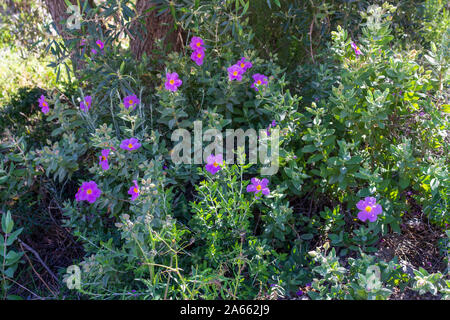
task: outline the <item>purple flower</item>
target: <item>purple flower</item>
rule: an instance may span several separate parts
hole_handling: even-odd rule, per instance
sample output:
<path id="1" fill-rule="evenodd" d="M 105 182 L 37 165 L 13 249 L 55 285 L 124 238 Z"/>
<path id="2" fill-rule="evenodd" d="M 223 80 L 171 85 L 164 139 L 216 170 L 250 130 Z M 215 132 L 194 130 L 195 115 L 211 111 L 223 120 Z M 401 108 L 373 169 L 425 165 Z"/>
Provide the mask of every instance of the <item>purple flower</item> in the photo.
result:
<path id="1" fill-rule="evenodd" d="M 256 178 L 252 178 L 251 180 L 251 184 L 248 185 L 246 190 L 248 191 L 246 192 L 254 192 L 255 194 L 255 198 L 260 198 L 257 196 L 260 192 L 264 195 L 269 195 L 270 191 L 268 187 L 267 186 L 269 182 L 268 179 L 264 178 L 261 180 L 260 180 Z"/>
<path id="2" fill-rule="evenodd" d="M 235 80 L 240 81 L 242 80 L 242 75 L 244 72 L 244 71 L 239 65 L 235 64 L 228 68 L 227 68 L 229 79 L 229 81 Z"/>
<path id="3" fill-rule="evenodd" d="M 45 100 L 45 96 L 43 95 L 42 94 L 38 101 L 39 103 L 40 108 L 41 106 L 41 111 L 45 114 L 49 112 L 49 106 L 47 101 Z"/>
<path id="4" fill-rule="evenodd" d="M 200 48 L 204 45 L 204 42 L 202 38 L 194 36 L 195 37 L 192 37 L 190 44 L 190 48 L 195 51 Z"/>
<path id="5" fill-rule="evenodd" d="M 81 195 L 85 192 L 81 190 L 83 189 L 80 187 L 79 187 L 76 194 L 75 195 L 76 202 L 77 200 L 78 202 L 83 200 Z"/>
<path id="6" fill-rule="evenodd" d="M 110 152 L 110 149 L 105 149 L 101 151 L 101 156 L 99 156 L 99 163 L 103 170 L 105 170 L 105 171 L 109 169 L 108 156 Z"/>
<path id="7" fill-rule="evenodd" d="M 357 56 L 361 55 L 362 53 L 359 48 L 356 44 L 357 43 L 351 42 L 351 47 L 353 48 L 356 55 Z"/>
<path id="8" fill-rule="evenodd" d="M 252 63 L 250 61 L 246 61 L 246 59 L 247 58 L 243 57 L 235 64 L 237 65 L 241 68 L 242 68 L 244 72 L 248 69 L 250 69 L 252 67 Z"/>
<path id="9" fill-rule="evenodd" d="M 251 86 L 251 88 L 253 88 L 257 91 L 258 91 L 258 87 L 262 85 L 267 86 L 268 83 L 268 79 L 265 75 L 261 74 L 257 73 L 259 74 L 255 74 L 251 77 L 254 79 L 254 82 Z"/>
<path id="10" fill-rule="evenodd" d="M 84 46 L 86 43 L 86 39 L 81 39 L 80 44 L 80 46 Z"/>
<path id="11" fill-rule="evenodd" d="M 139 195 L 139 188 L 136 180 L 133 180 L 134 185 L 129 188 L 128 194 L 131 195 L 131 199 L 130 200 L 134 201 Z"/>
<path id="12" fill-rule="evenodd" d="M 276 127 L 276 122 L 274 119 L 269 125 L 266 130 L 267 137 L 268 136 L 272 135 L 271 134 L 270 129 L 272 127 Z"/>
<path id="13" fill-rule="evenodd" d="M 165 89 L 171 91 L 177 91 L 179 86 L 181 86 L 182 82 L 182 80 L 180 80 L 178 74 L 175 72 L 171 73 L 167 73 L 166 76 Z"/>
<path id="14" fill-rule="evenodd" d="M 75 196 L 76 201 L 87 201 L 90 203 L 94 203 L 101 194 L 101 190 L 97 187 L 97 185 L 94 181 L 90 181 L 88 182 L 83 182 L 76 195 Z"/>
<path id="15" fill-rule="evenodd" d="M 301 290 L 299 290 L 296 292 L 297 296 L 302 296 L 303 295 L 303 291 Z"/>
<path id="16" fill-rule="evenodd" d="M 133 111 L 135 109 L 136 105 L 140 103 L 140 101 L 137 97 L 136 95 L 130 95 L 126 97 L 125 97 L 123 101 L 124 106 L 127 110 L 129 107 L 133 107 Z"/>
<path id="17" fill-rule="evenodd" d="M 96 51 L 93 47 L 91 50 L 92 55 L 93 54 L 97 54 L 97 49 Z"/>
<path id="18" fill-rule="evenodd" d="M 104 43 L 100 40 L 97 40 L 96 43 L 98 47 L 99 47 L 102 51 L 104 47 Z"/>
<path id="19" fill-rule="evenodd" d="M 207 159 L 207 163 L 205 167 L 208 172 L 209 172 L 213 175 L 222 169 L 223 162 L 223 158 L 222 154 L 217 154 L 219 155 L 215 156 L 211 154 Z"/>
<path id="20" fill-rule="evenodd" d="M 359 210 L 362 210 L 358 213 L 358 217 L 361 221 L 365 222 L 364 221 L 368 220 L 372 222 L 376 221 L 378 215 L 381 214 L 382 210 L 382 206 L 376 203 L 376 199 L 373 197 L 367 197 L 363 200 L 360 200 L 356 205 Z"/>
<path id="21" fill-rule="evenodd" d="M 126 139 L 121 142 L 120 147 L 121 149 L 130 151 L 135 150 L 141 147 L 141 145 L 138 140 L 139 139 L 133 138 L 129 138 L 131 139 Z"/>
<path id="22" fill-rule="evenodd" d="M 204 48 L 200 48 L 196 50 L 191 54 L 191 59 L 199 66 L 203 64 L 203 62 L 205 55 Z"/>
<path id="23" fill-rule="evenodd" d="M 86 96 L 84 100 L 80 102 L 80 109 L 86 112 L 87 111 L 90 109 L 92 100 L 91 96 Z"/>

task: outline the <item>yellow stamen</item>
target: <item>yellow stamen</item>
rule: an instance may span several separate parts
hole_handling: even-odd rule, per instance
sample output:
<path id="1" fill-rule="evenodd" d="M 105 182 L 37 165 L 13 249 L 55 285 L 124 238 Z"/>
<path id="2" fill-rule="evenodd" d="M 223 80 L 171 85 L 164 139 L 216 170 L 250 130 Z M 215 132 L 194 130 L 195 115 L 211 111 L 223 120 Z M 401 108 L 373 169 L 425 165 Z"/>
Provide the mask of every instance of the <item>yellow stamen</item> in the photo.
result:
<path id="1" fill-rule="evenodd" d="M 90 189 L 89 189 L 85 192 L 89 195 L 92 194 L 92 190 Z"/>
<path id="2" fill-rule="evenodd" d="M 199 57 L 197 58 L 201 58 L 202 56 L 202 54 L 200 52 L 197 56 Z"/>
<path id="3" fill-rule="evenodd" d="M 214 167 L 218 167 L 218 163 L 216 162 L 214 162 L 213 165 Z"/>
<path id="4" fill-rule="evenodd" d="M 370 213 L 372 211 L 372 207 L 368 206 L 366 206 L 365 211 Z"/>
<path id="5" fill-rule="evenodd" d="M 134 193 L 138 193 L 138 189 L 136 188 L 133 189 Z"/>
<path id="6" fill-rule="evenodd" d="M 258 79 L 257 84 L 260 85 L 261 83 L 260 79 L 259 81 Z"/>
<path id="7" fill-rule="evenodd" d="M 261 188 L 261 185 L 257 185 L 256 188 L 257 191 L 261 190 L 262 186 Z"/>
<path id="8" fill-rule="evenodd" d="M 196 46 L 199 47 L 201 46 L 200 42 L 197 42 Z"/>
<path id="9" fill-rule="evenodd" d="M 170 80 L 169 83 L 173 85 L 174 84 L 174 80 Z"/>
<path id="10" fill-rule="evenodd" d="M 133 100 L 129 100 L 129 104 L 133 104 Z"/>
<path id="11" fill-rule="evenodd" d="M 233 74 L 235 77 L 237 75 L 237 71 L 234 71 Z"/>
<path id="12" fill-rule="evenodd" d="M 130 143 L 129 142 L 128 148 L 132 148 L 134 146 Z"/>
<path id="13" fill-rule="evenodd" d="M 102 161 L 105 161 L 106 159 L 106 157 L 104 156 L 102 156 Z"/>
<path id="14" fill-rule="evenodd" d="M 243 63 L 241 63 L 241 67 L 244 68 L 245 64 Z"/>

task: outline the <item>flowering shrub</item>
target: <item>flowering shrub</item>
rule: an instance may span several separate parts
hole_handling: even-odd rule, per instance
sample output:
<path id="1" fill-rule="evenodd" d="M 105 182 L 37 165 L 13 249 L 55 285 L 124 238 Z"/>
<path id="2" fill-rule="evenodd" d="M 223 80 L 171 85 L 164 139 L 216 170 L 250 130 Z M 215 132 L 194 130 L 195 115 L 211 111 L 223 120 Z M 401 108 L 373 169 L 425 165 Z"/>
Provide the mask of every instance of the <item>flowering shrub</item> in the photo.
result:
<path id="1" fill-rule="evenodd" d="M 181 19 L 180 23 L 189 31 L 181 51 L 166 52 L 160 41 L 153 57 L 143 56 L 139 62 L 118 44 L 111 30 L 103 34 L 85 26 L 89 33 L 73 34 L 78 47 L 72 59 L 83 64 L 78 91 L 69 98 L 55 92 L 48 92 L 36 100 L 42 121 L 51 125 L 50 139 L 33 150 L 2 156 L 0 180 L 16 171 L 15 162 L 59 183 L 67 196 L 60 202 L 66 225 L 82 243 L 86 254 L 82 262 L 81 293 L 93 298 L 168 299 L 239 299 L 272 298 L 280 294 L 315 299 L 389 299 L 397 288 L 404 289 L 410 282 L 417 292 L 449 295 L 441 274 L 430 276 L 421 270 L 408 277 L 395 258 L 387 262 L 375 255 L 384 237 L 402 233 L 404 223 L 419 205 L 437 229 L 448 225 L 448 114 L 445 110 L 441 77 L 446 77 L 448 64 L 425 64 L 416 51 L 403 48 L 394 42 L 392 20 L 396 8 L 388 4 L 368 7 L 361 17 L 366 22 L 360 33 L 350 38 L 346 29 L 339 26 L 331 34 L 331 43 L 314 75 L 319 86 L 305 99 L 300 95 L 307 92 L 299 80 L 301 68 L 286 70 L 276 55 L 266 54 L 254 45 L 251 27 L 245 19 L 229 19 L 232 14 L 245 14 L 250 6 L 220 6 L 219 15 L 213 15 L 220 1 L 211 1 L 201 6 L 193 22 Z M 279 149 L 278 171 L 269 176 L 260 173 L 267 163 L 249 163 L 244 159 L 251 159 L 251 147 L 233 148 L 233 164 L 218 150 L 204 152 L 211 141 L 193 139 L 194 150 L 183 151 L 183 157 L 190 160 L 179 164 L 172 160 L 178 143 L 171 134 L 178 129 L 196 130 L 197 121 L 201 122 L 205 132 L 212 130 L 240 129 L 245 140 L 248 130 L 259 130 L 258 145 L 267 144 L 272 154 Z M 443 51 L 434 44 L 428 52 L 431 60 L 445 60 Z M 230 26 L 220 34 L 212 32 L 222 25 Z M 205 163 L 194 162 L 198 155 Z M 19 142 L 4 147 L 11 150 Z M 12 184 L 8 192 L 18 192 Z"/>

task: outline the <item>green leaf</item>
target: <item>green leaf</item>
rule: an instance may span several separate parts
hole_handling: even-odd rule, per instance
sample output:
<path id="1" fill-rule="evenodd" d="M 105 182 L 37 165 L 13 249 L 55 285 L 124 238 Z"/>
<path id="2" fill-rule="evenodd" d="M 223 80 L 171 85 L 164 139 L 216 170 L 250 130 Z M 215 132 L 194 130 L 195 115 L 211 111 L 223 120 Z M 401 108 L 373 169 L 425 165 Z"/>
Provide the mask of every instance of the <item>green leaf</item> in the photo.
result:
<path id="1" fill-rule="evenodd" d="M 308 145 L 304 147 L 301 150 L 302 152 L 307 153 L 313 152 L 317 150 L 317 148 L 313 145 Z"/>
<path id="2" fill-rule="evenodd" d="M 2 229 L 4 233 L 9 234 L 12 230 L 14 226 L 14 223 L 11 217 L 11 215 L 9 211 L 8 211 L 6 215 L 4 213 L 2 216 Z"/>
<path id="3" fill-rule="evenodd" d="M 309 233 L 305 234 L 302 234 L 300 237 L 301 239 L 306 240 L 311 240 L 313 238 L 313 234 Z"/>
<path id="4" fill-rule="evenodd" d="M 23 228 L 20 228 L 9 235 L 6 242 L 6 246 L 10 246 L 17 238 L 19 234 L 23 231 Z"/>
<path id="5" fill-rule="evenodd" d="M 400 178 L 399 185 L 401 189 L 405 189 L 409 186 L 410 182 L 409 178 L 407 177 L 402 176 L 402 177 Z"/>

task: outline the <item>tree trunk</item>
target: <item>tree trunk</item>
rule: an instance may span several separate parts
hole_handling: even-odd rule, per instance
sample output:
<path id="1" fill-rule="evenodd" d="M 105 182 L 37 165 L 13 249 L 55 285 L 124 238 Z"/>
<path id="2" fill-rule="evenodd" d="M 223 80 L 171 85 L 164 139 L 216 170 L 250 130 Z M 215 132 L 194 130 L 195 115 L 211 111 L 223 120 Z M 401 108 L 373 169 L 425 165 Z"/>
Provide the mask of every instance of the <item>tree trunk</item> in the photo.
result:
<path id="1" fill-rule="evenodd" d="M 56 27 L 58 34 L 62 36 L 63 38 L 67 37 L 67 35 L 64 31 L 64 29 L 61 23 L 61 21 L 65 20 L 70 16 L 67 12 L 67 7 L 64 0 L 44 0 L 45 3 L 48 11 L 51 15 L 54 23 Z M 76 5 L 77 4 L 77 0 L 69 0 L 72 4 Z"/>
<path id="2" fill-rule="evenodd" d="M 172 46 L 172 50 L 179 50 L 182 46 L 182 34 L 181 30 L 174 30 L 173 19 L 169 11 L 157 16 L 157 10 L 145 12 L 156 5 L 149 0 L 137 0 L 136 5 L 136 14 L 141 18 L 130 25 L 136 39 L 130 39 L 130 49 L 138 60 L 144 52 L 148 55 L 152 55 L 156 39 L 163 39 L 166 46 Z M 67 12 L 67 7 L 64 0 L 44 0 L 48 10 L 51 15 L 59 34 L 63 39 L 67 39 L 69 34 L 64 31 L 64 27 L 60 22 L 67 19 L 69 15 Z M 93 0 L 88 0 L 91 7 L 95 7 Z M 77 5 L 77 0 L 69 0 L 73 4 Z"/>
<path id="3" fill-rule="evenodd" d="M 168 11 L 160 15 L 157 15 L 157 10 L 146 11 L 155 6 L 150 0 L 137 0 L 136 7 L 137 15 L 142 17 L 144 24 L 139 21 L 134 22 L 130 28 L 133 29 L 135 36 L 137 33 L 136 39 L 130 39 L 130 48 L 137 59 L 140 59 L 144 52 L 149 56 L 153 54 L 153 50 L 155 47 L 155 41 L 159 39 L 163 39 L 165 46 L 172 46 L 172 49 L 177 51 L 181 49 L 183 40 L 181 30 L 174 30 L 174 25 L 171 13 Z"/>

